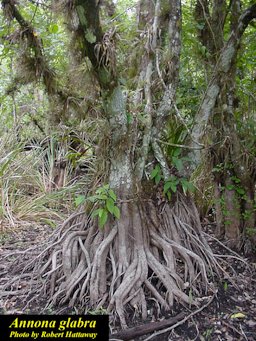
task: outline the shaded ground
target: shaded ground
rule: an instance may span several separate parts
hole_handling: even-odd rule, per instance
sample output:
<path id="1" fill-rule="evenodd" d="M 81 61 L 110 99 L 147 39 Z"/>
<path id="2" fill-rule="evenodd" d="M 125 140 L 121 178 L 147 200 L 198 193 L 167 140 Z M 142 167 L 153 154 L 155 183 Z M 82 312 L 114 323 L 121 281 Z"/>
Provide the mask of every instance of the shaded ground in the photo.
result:
<path id="1" fill-rule="evenodd" d="M 224 278 L 218 284 L 218 291 L 211 304 L 202 311 L 196 314 L 181 325 L 168 332 L 158 335 L 148 334 L 134 340 L 144 340 L 152 336 L 151 340 L 156 341 L 158 340 L 185 341 L 193 340 L 198 341 L 218 341 L 246 340 L 251 341 L 256 340 L 256 257 L 252 255 L 244 259 L 245 263 L 238 261 L 235 257 L 228 258 L 225 266 L 230 278 Z M 18 282 L 13 280 L 15 275 L 11 275 L 9 270 L 12 266 L 14 261 L 17 257 L 26 257 L 23 251 L 27 248 L 35 246 L 43 242 L 54 230 L 46 226 L 29 226 L 27 225 L 14 230 L 2 227 L 0 230 L 0 314 L 19 314 L 23 313 L 52 314 L 56 311 L 49 309 L 45 309 L 46 298 L 39 298 L 24 309 L 24 301 L 29 303 L 30 297 L 23 292 L 28 292 L 30 283 L 24 278 Z M 197 309 L 190 310 L 184 307 L 176 306 L 170 314 L 160 317 L 158 312 L 152 308 L 151 313 L 152 317 L 151 321 L 156 321 L 164 318 L 169 318 L 176 315 L 182 311 L 188 316 Z M 209 242 L 216 253 L 221 254 L 228 252 L 213 240 L 209 239 Z M 12 281 L 12 287 L 18 294 L 10 297 L 7 292 L 3 290 L 5 284 Z M 81 311 L 72 311 L 64 306 L 61 312 L 58 308 L 57 313 L 81 313 Z M 142 321 L 133 320 L 131 315 L 131 327 L 140 324 Z M 208 301 L 210 297 L 202 298 L 202 305 Z M 22 292 L 22 296 L 18 293 Z"/>

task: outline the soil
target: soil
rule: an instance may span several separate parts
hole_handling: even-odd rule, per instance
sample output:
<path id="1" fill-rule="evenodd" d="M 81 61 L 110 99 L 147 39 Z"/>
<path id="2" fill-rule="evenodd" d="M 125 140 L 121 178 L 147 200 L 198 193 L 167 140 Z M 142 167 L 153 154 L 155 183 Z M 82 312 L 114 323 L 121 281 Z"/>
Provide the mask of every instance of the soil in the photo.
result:
<path id="1" fill-rule="evenodd" d="M 256 257 L 254 254 L 244 257 L 244 263 L 235 258 L 231 257 L 226 258 L 225 269 L 228 275 L 220 281 L 214 283 L 219 288 L 212 302 L 203 310 L 197 313 L 179 326 L 168 332 L 164 332 L 163 328 L 161 335 L 152 335 L 151 341 L 165 340 L 176 341 L 188 341 L 192 340 L 197 341 L 237 341 L 244 340 L 251 341 L 256 340 Z M 71 314 L 78 313 L 78 311 L 72 311 L 67 307 L 45 310 L 46 298 L 36 298 L 24 311 L 24 300 L 30 301 L 30 297 L 24 294 L 24 289 L 29 289 L 29 283 L 25 277 L 17 283 L 13 282 L 13 287 L 17 294 L 16 296 L 9 295 L 3 290 L 3 286 L 15 276 L 15 271 L 11 273 L 9 269 L 13 268 L 14 260 L 18 257 L 27 257 L 23 251 L 29 247 L 35 246 L 43 242 L 53 231 L 49 226 L 41 225 L 25 225 L 18 228 L 20 229 L 7 228 L 0 225 L 0 314 Z M 197 309 L 176 305 L 173 310 L 167 314 L 160 314 L 152 308 L 150 321 L 143 322 L 138 320 L 134 320 L 131 314 L 130 319 L 131 323 L 129 327 L 176 316 L 182 311 L 189 315 Z M 215 253 L 220 255 L 228 253 L 226 249 L 219 245 L 216 241 L 209 237 L 209 241 Z M 205 227 L 210 235 L 214 233 L 214 224 L 208 224 Z M 146 340 L 151 334 L 147 334 L 133 340 Z M 209 297 L 204 297 L 201 303 L 203 305 L 208 301 Z M 111 326 L 112 332 L 116 331 L 116 327 Z M 20 290 L 23 294 L 19 295 Z"/>

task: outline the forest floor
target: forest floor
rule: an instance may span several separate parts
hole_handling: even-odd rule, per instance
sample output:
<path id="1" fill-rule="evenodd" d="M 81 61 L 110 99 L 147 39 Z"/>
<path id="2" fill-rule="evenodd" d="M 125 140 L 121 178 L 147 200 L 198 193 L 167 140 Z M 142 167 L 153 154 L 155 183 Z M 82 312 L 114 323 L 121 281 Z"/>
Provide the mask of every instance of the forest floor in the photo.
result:
<path id="1" fill-rule="evenodd" d="M 145 326 L 153 321 L 168 319 L 182 312 L 189 318 L 178 326 L 167 332 L 163 328 L 160 335 L 149 334 L 134 338 L 133 340 L 147 340 L 148 337 L 153 341 L 163 341 L 167 340 L 174 341 L 237 341 L 244 340 L 251 341 L 256 340 L 256 255 L 251 255 L 244 258 L 245 262 L 238 261 L 235 256 L 227 258 L 226 271 L 230 274 L 230 279 L 225 278 L 217 283 L 218 290 L 212 302 L 202 310 L 191 316 L 196 309 L 190 309 L 179 306 L 175 306 L 172 312 L 160 318 L 152 315 L 150 321 L 144 322 L 134 319 L 129 327 L 133 327 L 141 324 Z M 26 257 L 24 250 L 31 246 L 40 244 L 53 232 L 51 228 L 39 225 L 35 226 L 26 224 L 17 229 L 0 226 L 0 314 L 43 314 L 55 314 L 54 310 L 44 310 L 45 304 L 45 299 L 38 300 L 24 311 L 24 297 L 14 296 L 8 296 L 2 289 L 4 283 L 8 282 L 14 276 L 9 271 L 16 257 Z M 215 253 L 221 254 L 227 252 L 209 236 L 209 242 Z M 29 287 L 29 283 L 25 279 L 20 281 L 17 290 Z M 211 236 L 214 225 L 208 224 L 206 227 Z M 76 313 L 64 308 L 63 313 L 73 313 Z M 202 303 L 202 306 L 207 301 L 207 297 Z"/>

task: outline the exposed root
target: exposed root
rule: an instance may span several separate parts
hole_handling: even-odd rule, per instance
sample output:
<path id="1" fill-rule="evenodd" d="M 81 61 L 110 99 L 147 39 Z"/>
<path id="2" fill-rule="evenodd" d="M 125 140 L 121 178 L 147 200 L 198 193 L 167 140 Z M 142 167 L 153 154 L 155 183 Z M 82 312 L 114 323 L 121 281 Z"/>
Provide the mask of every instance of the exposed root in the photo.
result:
<path id="1" fill-rule="evenodd" d="M 44 292 L 50 297 L 48 304 L 67 304 L 71 307 L 82 308 L 83 312 L 87 309 L 105 308 L 108 313 L 116 313 L 120 320 L 122 327 L 126 327 L 126 312 L 129 307 L 144 318 L 148 315 L 148 311 L 153 302 L 157 309 L 170 310 L 175 301 L 183 304 L 196 305 L 196 297 L 212 289 L 209 283 L 212 276 L 217 274 L 220 269 L 215 257 L 207 243 L 201 230 L 201 226 L 196 209 L 188 199 L 178 195 L 174 206 L 165 205 L 160 213 L 152 200 L 142 201 L 125 201 L 120 204 L 121 212 L 121 220 L 111 220 L 103 230 L 99 229 L 95 221 L 81 211 L 71 217 L 58 228 L 45 246 L 43 251 L 32 261 L 28 262 L 23 272 L 32 271 L 32 280 L 39 279 L 37 288 L 33 285 L 34 293 Z"/>

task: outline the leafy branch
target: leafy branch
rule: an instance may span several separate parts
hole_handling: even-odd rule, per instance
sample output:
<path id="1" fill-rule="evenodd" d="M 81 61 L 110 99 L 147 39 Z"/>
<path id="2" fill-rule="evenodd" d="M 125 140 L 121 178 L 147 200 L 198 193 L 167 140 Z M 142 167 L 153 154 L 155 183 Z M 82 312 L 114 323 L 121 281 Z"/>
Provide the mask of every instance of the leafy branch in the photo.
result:
<path id="1" fill-rule="evenodd" d="M 92 212 L 92 217 L 98 217 L 99 227 L 103 228 L 107 221 L 109 216 L 109 214 L 116 218 L 116 219 L 120 219 L 120 211 L 116 204 L 117 198 L 117 197 L 114 191 L 110 188 L 109 184 L 106 184 L 96 190 L 95 195 L 93 195 L 87 198 L 83 195 L 78 196 L 75 200 L 76 207 L 82 204 L 87 200 L 93 203 L 96 203 L 97 208 Z"/>
<path id="2" fill-rule="evenodd" d="M 164 182 L 163 193 L 163 194 L 167 196 L 168 200 L 170 200 L 172 195 L 172 193 L 176 193 L 179 185 L 180 185 L 182 189 L 184 194 L 187 194 L 188 192 L 192 192 L 196 189 L 192 182 L 185 178 L 180 178 L 174 175 L 172 175 Z M 151 179 L 154 180 L 156 185 L 157 185 L 161 182 L 160 181 L 164 179 L 161 168 L 159 164 L 157 164 L 151 173 Z M 175 157 L 175 161 L 177 164 L 179 168 L 180 166 L 179 159 L 176 160 L 176 156 L 173 157 Z"/>

